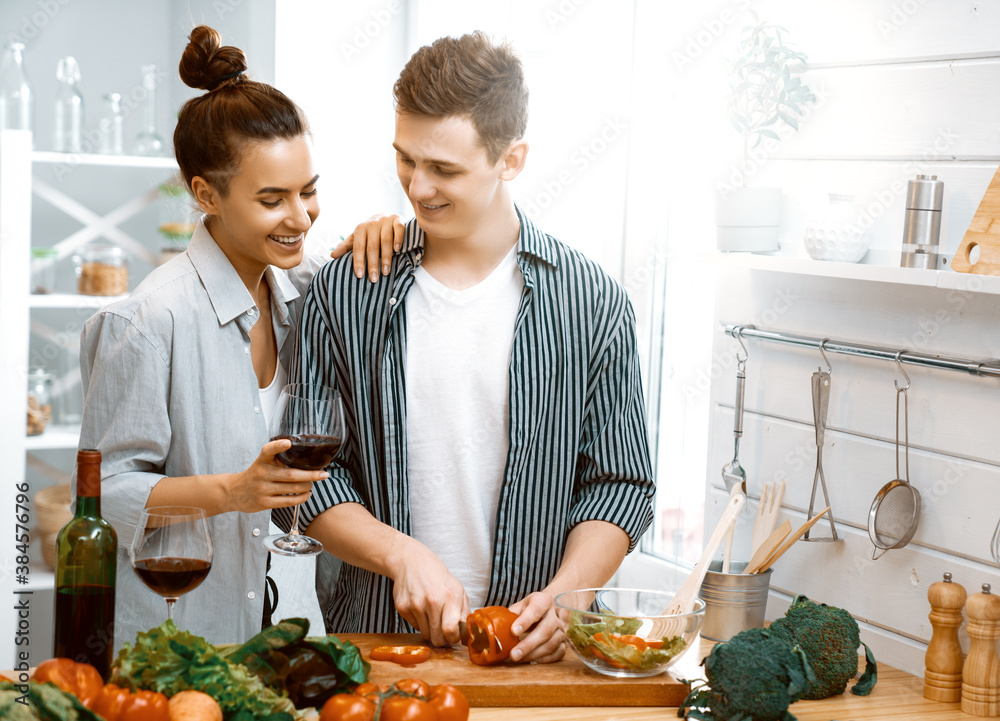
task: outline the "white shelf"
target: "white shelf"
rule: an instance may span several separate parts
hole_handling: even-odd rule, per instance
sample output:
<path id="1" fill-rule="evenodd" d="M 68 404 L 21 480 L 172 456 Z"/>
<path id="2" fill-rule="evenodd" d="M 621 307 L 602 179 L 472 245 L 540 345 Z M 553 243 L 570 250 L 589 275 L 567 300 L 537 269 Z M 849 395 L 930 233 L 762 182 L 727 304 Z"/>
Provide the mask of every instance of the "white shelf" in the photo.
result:
<path id="1" fill-rule="evenodd" d="M 32 294 L 29 298 L 28 305 L 32 308 L 71 308 L 98 309 L 116 300 L 127 297 L 127 295 L 101 296 L 93 296 L 74 294 L 54 293 L 52 294 Z"/>
<path id="2" fill-rule="evenodd" d="M 995 295 L 1000 295 L 1000 276 L 979 275 L 940 270 L 919 269 L 812 260 L 804 258 L 791 258 L 750 253 L 727 253 L 715 252 L 704 258 L 706 262 L 725 267 L 759 270 L 805 275 L 937 288 Z"/>
<path id="3" fill-rule="evenodd" d="M 46 164 L 58 164 L 104 166 L 139 168 L 149 168 L 178 169 L 177 163 L 173 157 L 112 155 L 77 153 L 68 153 L 49 151 L 32 151 L 31 156 L 32 162 Z"/>
<path id="4" fill-rule="evenodd" d="M 41 434 L 34 436 L 27 436 L 25 440 L 25 448 L 28 452 L 42 450 L 76 449 L 79 443 L 80 425 L 59 425 L 49 424 Z"/>

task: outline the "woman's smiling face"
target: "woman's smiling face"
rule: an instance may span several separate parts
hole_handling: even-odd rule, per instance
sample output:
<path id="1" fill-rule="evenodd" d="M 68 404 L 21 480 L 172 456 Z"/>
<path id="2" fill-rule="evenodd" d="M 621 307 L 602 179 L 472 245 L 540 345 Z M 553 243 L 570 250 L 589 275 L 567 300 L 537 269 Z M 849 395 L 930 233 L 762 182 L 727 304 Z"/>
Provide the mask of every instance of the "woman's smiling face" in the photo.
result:
<path id="1" fill-rule="evenodd" d="M 243 149 L 239 170 L 230 180 L 226 198 L 213 189 L 210 204 L 200 203 L 208 215 L 207 226 L 214 239 L 243 277 L 262 274 L 268 264 L 287 270 L 302 262 L 305 236 L 319 214 L 317 187 L 318 176 L 315 172 L 310 141 L 305 135 L 294 138 L 248 143 Z M 194 187 L 196 197 L 201 201 L 198 190 Z"/>

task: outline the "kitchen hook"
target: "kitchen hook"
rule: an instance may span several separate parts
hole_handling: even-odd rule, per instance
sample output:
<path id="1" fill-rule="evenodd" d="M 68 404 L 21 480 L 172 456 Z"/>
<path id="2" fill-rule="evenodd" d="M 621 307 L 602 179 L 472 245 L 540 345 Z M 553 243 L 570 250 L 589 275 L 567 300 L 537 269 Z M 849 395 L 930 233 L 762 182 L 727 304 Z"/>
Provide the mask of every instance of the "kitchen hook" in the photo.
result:
<path id="1" fill-rule="evenodd" d="M 900 350 L 895 355 L 894 359 L 899 371 L 906 380 L 906 384 L 903 388 L 898 385 L 898 380 L 894 378 L 894 385 L 897 391 L 898 392 L 905 391 L 910 388 L 911 382 L 900 360 L 901 357 L 904 351 Z"/>
<path id="2" fill-rule="evenodd" d="M 743 351 L 742 359 L 737 351 L 736 357 L 738 364 L 738 371 L 744 371 L 749 352 L 742 336 L 742 332 L 745 326 L 737 326 L 733 331 L 733 335 L 739 343 Z"/>
<path id="3" fill-rule="evenodd" d="M 827 366 L 827 375 L 832 374 L 832 367 L 826 355 L 825 350 L 825 344 L 831 339 L 827 338 L 823 338 L 819 343 L 819 350 L 824 362 Z"/>

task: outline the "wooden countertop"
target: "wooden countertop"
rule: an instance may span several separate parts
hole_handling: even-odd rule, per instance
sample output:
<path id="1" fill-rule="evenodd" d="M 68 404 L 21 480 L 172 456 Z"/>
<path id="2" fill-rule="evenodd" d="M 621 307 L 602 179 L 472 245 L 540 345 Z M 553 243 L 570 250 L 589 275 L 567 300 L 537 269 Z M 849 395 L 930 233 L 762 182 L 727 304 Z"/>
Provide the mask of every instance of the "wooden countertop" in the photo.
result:
<path id="1" fill-rule="evenodd" d="M 799 701 L 788 709 L 800 721 L 831 721 L 835 719 L 857 721 L 969 721 L 976 718 L 961 712 L 959 703 L 939 703 L 922 698 L 924 680 L 879 662 L 879 678 L 875 688 L 868 697 L 855 696 L 848 691 L 839 696 L 817 701 Z M 501 708 L 472 708 L 469 721 L 660 721 L 676 717 L 676 707 L 505 707 Z M 700 645 L 679 661 L 671 671 L 678 678 L 704 678 L 699 663 L 715 643 L 700 639 Z"/>
<path id="2" fill-rule="evenodd" d="M 868 697 L 855 696 L 848 691 L 839 696 L 817 701 L 801 701 L 792 705 L 789 710 L 799 721 L 829 721 L 836 719 L 859 721 L 885 721 L 895 719 L 902 721 L 969 721 L 976 718 L 961 712 L 959 703 L 946 704 L 923 699 L 923 680 L 880 663 L 878 684 Z M 475 708 L 471 710 L 470 721 L 587 721 L 661 721 L 676 717 L 676 709 L 672 708 L 563 708 Z"/>

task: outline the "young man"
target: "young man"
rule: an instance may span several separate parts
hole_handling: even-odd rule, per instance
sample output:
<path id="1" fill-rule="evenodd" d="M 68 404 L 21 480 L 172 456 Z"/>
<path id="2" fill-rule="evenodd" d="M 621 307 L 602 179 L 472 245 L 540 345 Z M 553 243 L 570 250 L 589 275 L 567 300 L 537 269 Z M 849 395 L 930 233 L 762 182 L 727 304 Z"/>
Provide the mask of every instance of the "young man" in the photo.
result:
<path id="1" fill-rule="evenodd" d="M 595 264 L 535 227 L 512 202 L 507 185 L 525 167 L 527 96 L 520 60 L 480 34 L 441 39 L 415 53 L 395 83 L 397 174 L 415 212 L 387 283 L 355 283 L 349 259 L 329 263 L 313 282 L 302 311 L 301 378 L 337 387 L 344 396 L 350 434 L 340 463 L 301 508 L 304 527 L 344 562 L 326 619 L 332 632 L 398 632 L 412 625 L 434 644 L 456 643 L 469 608 L 507 604 L 519 617 L 514 629 L 522 638 L 512 655 L 513 661 L 556 661 L 565 653 L 552 597 L 563 590 L 604 585 L 651 522 L 653 493 L 632 309 L 624 291 Z"/>

